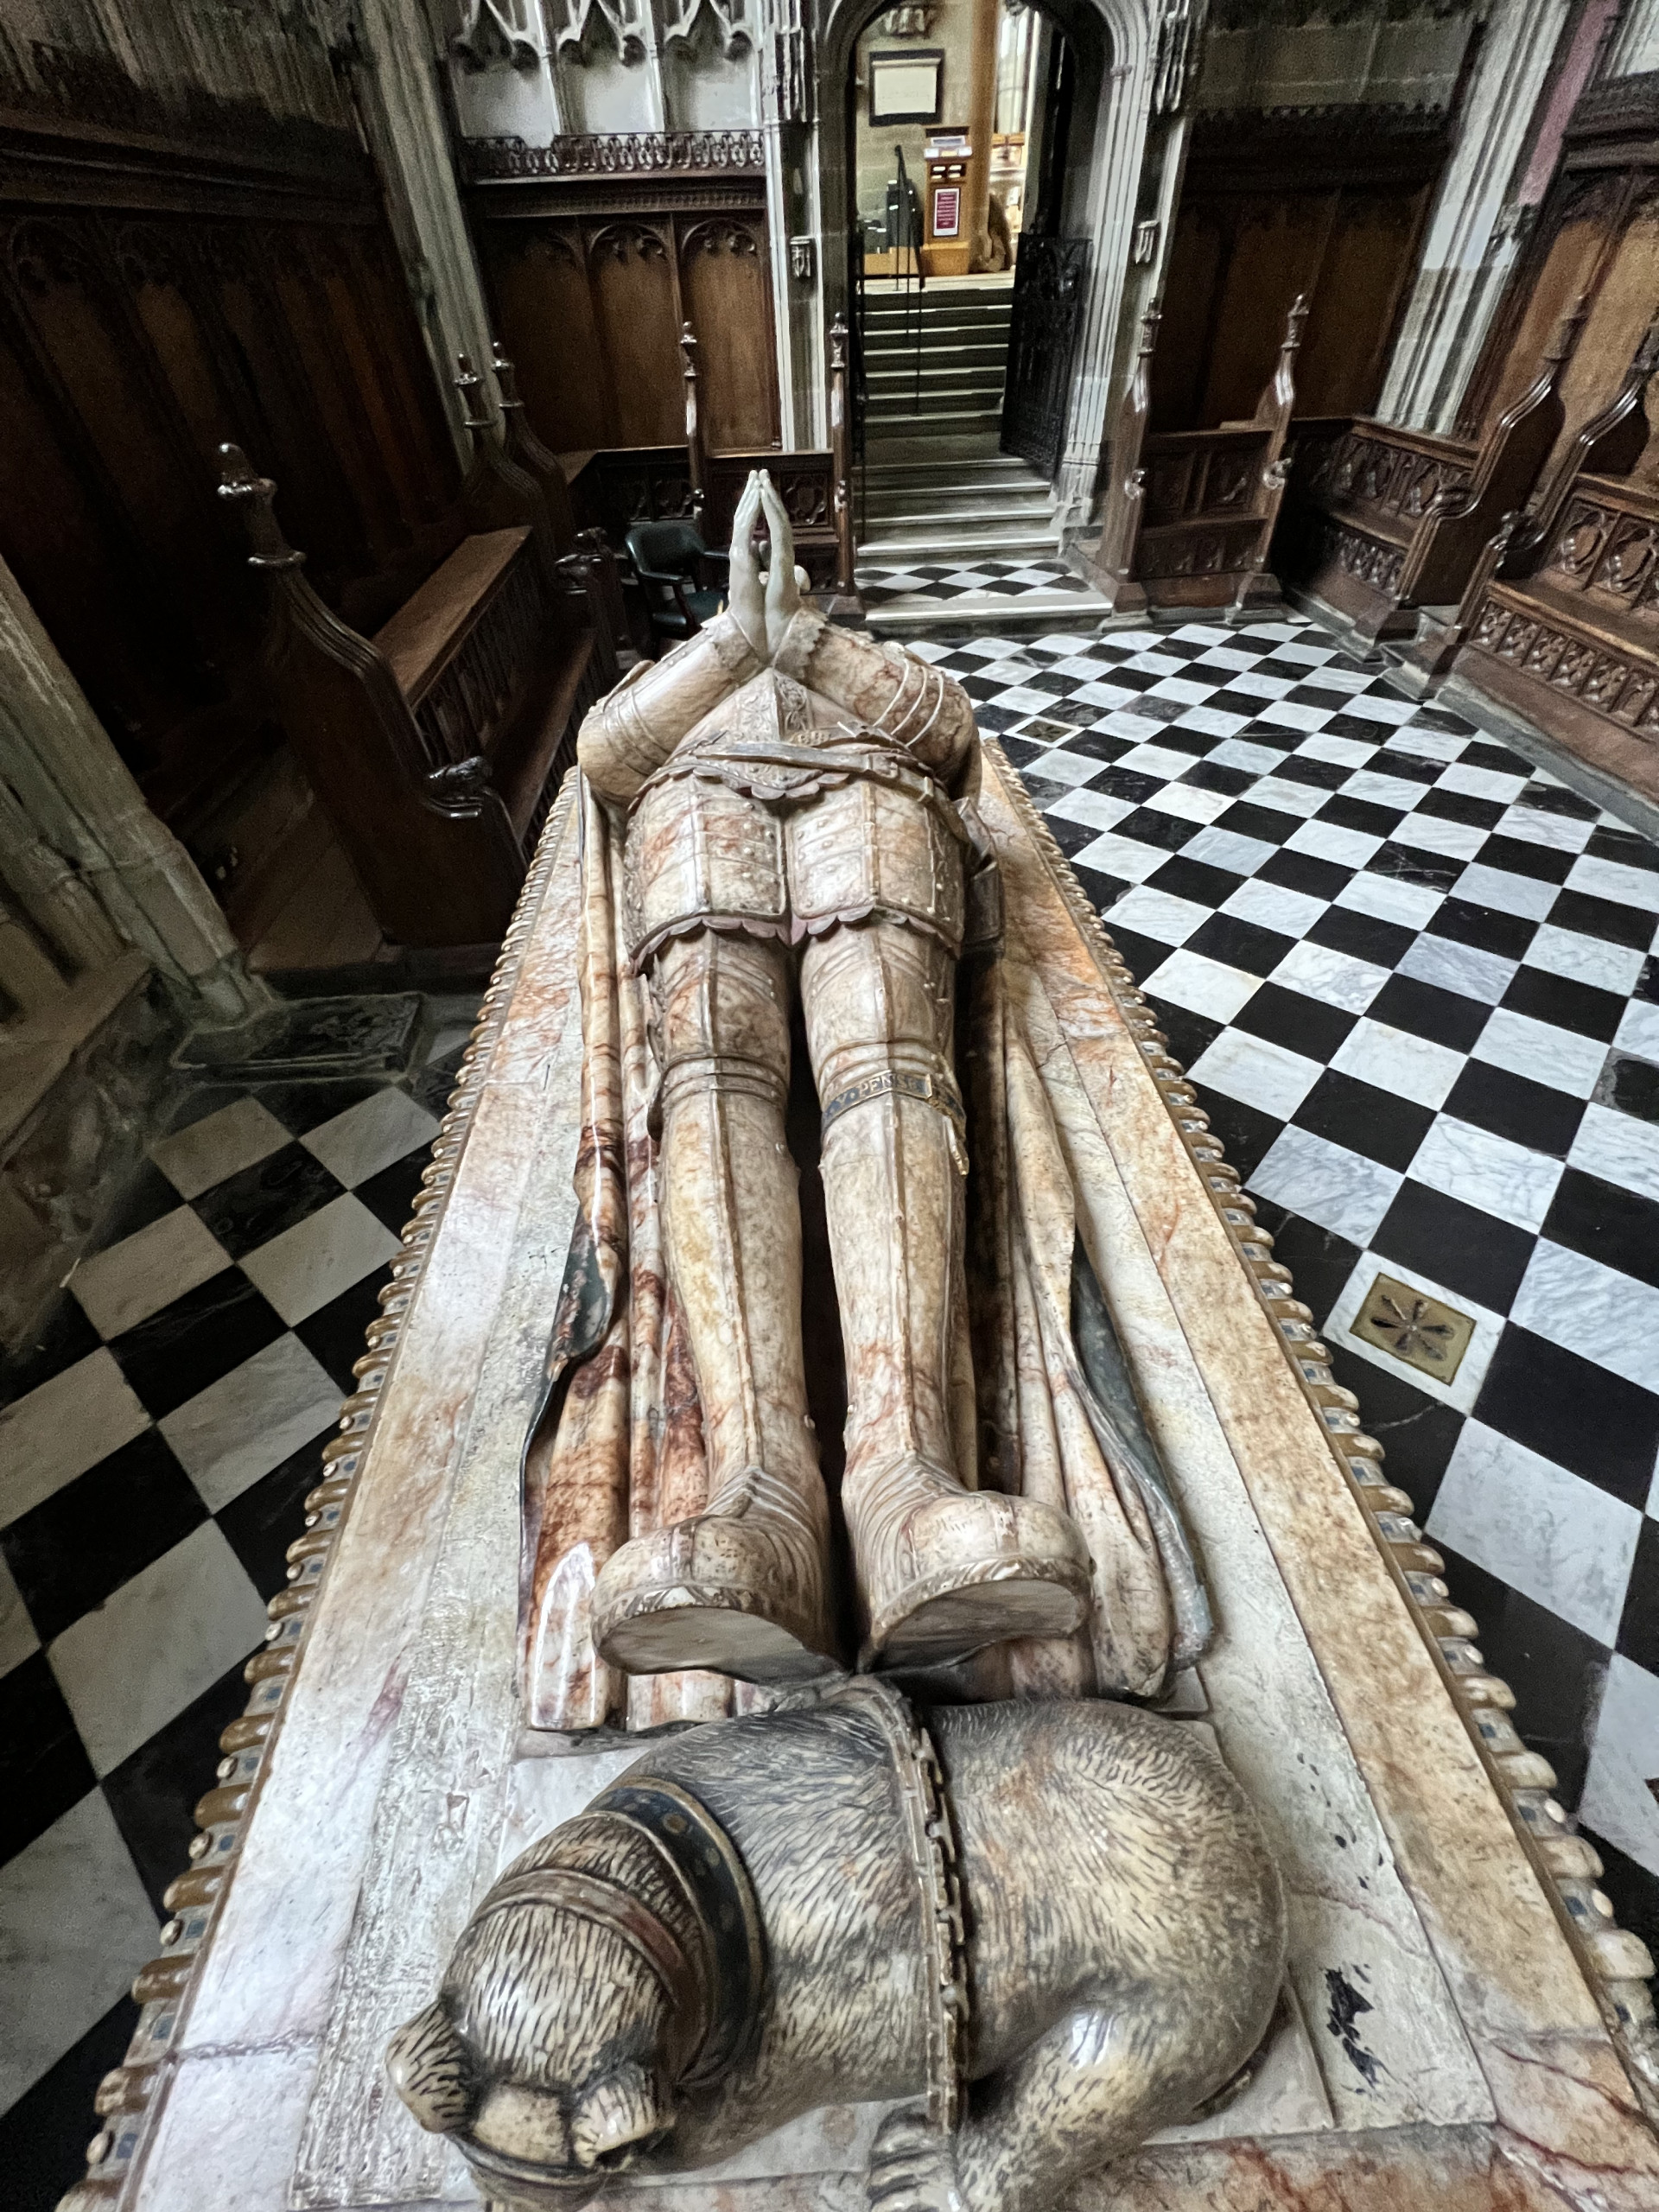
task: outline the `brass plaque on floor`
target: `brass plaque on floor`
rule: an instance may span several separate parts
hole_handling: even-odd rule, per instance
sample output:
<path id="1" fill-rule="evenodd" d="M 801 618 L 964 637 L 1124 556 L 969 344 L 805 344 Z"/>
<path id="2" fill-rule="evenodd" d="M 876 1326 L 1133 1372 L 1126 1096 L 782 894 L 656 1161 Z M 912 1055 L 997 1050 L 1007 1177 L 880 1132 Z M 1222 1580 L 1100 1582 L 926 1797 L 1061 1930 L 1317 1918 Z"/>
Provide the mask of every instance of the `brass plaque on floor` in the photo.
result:
<path id="1" fill-rule="evenodd" d="M 1351 1326 L 1352 1334 L 1388 1351 L 1401 1361 L 1444 1382 L 1451 1382 L 1474 1333 L 1474 1319 L 1385 1274 L 1378 1274 Z"/>

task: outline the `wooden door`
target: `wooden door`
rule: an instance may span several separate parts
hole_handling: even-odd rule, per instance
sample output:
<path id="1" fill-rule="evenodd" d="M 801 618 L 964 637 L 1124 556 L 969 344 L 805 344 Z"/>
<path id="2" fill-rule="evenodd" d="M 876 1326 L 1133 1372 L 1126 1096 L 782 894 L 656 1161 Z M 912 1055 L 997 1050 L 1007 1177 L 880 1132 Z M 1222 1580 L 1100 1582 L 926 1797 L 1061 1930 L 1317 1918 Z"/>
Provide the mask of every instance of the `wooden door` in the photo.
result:
<path id="1" fill-rule="evenodd" d="M 710 451 L 753 451 L 777 445 L 779 435 L 775 347 L 765 226 L 752 219 L 723 216 L 677 223 L 681 294 L 684 314 L 698 341 L 699 395 L 704 439 Z"/>

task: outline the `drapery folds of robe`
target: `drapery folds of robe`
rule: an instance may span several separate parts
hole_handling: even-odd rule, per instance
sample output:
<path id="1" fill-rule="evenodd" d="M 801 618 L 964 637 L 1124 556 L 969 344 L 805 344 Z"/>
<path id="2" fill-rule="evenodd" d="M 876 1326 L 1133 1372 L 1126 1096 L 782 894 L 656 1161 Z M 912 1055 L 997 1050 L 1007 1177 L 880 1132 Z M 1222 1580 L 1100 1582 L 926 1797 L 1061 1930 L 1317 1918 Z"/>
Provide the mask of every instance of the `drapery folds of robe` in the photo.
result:
<path id="1" fill-rule="evenodd" d="M 1073 1173 L 1026 1015 L 1032 982 L 1016 929 L 1000 944 L 964 956 L 959 983 L 958 1075 L 968 1117 L 967 1325 L 978 1421 L 957 1471 L 964 1482 L 1038 1497 L 1072 1516 L 1092 1559 L 1092 1614 L 1072 1638 L 1006 1643 L 962 1664 L 957 1679 L 976 1695 L 1070 1696 L 1095 1694 L 1157 1699 L 1206 1644 L 1211 1623 L 1203 1584 L 1135 1395 L 1074 1195 Z M 625 1678 L 596 1655 L 590 1626 L 593 1587 L 604 1562 L 624 1541 L 701 1511 L 709 1488 L 695 1370 L 663 1258 L 647 982 L 629 968 L 624 893 L 625 809 L 601 799 L 584 777 L 578 797 L 582 826 L 581 976 L 584 1048 L 577 1219 L 547 1358 L 545 1394 L 524 1454 L 519 1645 L 529 1725 L 563 1731 L 716 1718 L 762 1702 L 766 1694 L 707 1673 Z M 979 776 L 976 748 L 956 782 L 970 791 Z M 726 675 L 728 692 L 745 683 L 741 664 Z"/>

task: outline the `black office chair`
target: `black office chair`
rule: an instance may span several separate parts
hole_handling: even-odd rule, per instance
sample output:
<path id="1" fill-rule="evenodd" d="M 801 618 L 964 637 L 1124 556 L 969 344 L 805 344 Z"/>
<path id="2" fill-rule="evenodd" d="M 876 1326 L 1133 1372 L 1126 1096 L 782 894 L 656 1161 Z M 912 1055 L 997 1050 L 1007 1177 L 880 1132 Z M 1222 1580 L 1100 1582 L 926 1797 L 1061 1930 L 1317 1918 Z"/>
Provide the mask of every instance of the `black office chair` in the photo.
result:
<path id="1" fill-rule="evenodd" d="M 694 524 L 682 520 L 663 520 L 638 524 L 628 531 L 625 543 L 636 575 L 643 589 L 653 633 L 658 638 L 677 640 L 695 635 L 719 610 L 726 597 L 726 588 L 710 588 L 702 582 L 706 570 L 725 571 L 728 556 L 709 550 Z"/>

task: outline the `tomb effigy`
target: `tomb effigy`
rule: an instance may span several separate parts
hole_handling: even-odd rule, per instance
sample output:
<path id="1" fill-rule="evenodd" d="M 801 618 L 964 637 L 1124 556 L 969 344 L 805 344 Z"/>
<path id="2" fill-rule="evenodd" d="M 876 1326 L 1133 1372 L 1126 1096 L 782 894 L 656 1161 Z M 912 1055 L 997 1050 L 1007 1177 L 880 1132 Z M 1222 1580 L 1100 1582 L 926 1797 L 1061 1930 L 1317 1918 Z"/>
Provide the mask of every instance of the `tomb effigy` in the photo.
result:
<path id="1" fill-rule="evenodd" d="M 300 1541 L 154 1965 L 128 2063 L 108 2079 L 76 2212 L 596 2204 L 607 2212 L 982 2212 L 1063 2205 L 1152 2212 L 1650 2206 L 1659 2191 L 1659 2064 L 1643 1947 L 1623 1930 L 1425 1544 L 1122 963 L 960 688 L 920 658 L 829 626 L 802 600 L 784 512 L 757 480 L 739 513 L 728 611 L 595 707 L 527 882 L 455 1100 Z"/>

